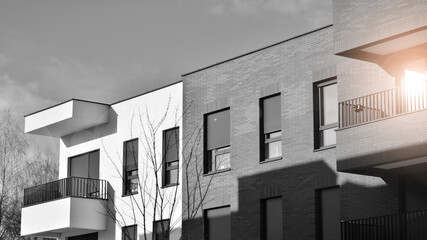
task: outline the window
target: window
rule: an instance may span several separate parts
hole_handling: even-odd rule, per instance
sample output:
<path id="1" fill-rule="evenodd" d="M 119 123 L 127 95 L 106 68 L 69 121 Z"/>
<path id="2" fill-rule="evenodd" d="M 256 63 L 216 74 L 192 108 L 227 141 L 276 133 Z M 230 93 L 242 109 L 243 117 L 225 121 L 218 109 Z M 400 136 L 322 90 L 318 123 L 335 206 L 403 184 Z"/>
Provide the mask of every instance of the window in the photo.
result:
<path id="1" fill-rule="evenodd" d="M 154 221 L 153 224 L 154 240 L 169 240 L 170 224 L 170 220 L 168 219 L 166 220 Z"/>
<path id="2" fill-rule="evenodd" d="M 262 223 L 261 230 L 261 239 L 270 240 L 282 240 L 283 234 L 282 225 L 283 227 L 282 218 L 282 197 L 277 197 L 263 200 L 262 199 L 261 206 Z"/>
<path id="3" fill-rule="evenodd" d="M 82 235 L 71 237 L 68 238 L 68 240 L 98 240 L 98 233 L 96 232 L 94 233 Z M 45 238 L 42 239 L 45 240 Z"/>
<path id="4" fill-rule="evenodd" d="M 205 211 L 205 240 L 231 240 L 230 233 L 230 208 L 228 205 L 227 207 L 223 207 L 211 209 Z"/>
<path id="5" fill-rule="evenodd" d="M 136 240 L 137 238 L 137 225 L 131 225 L 133 226 L 128 226 L 122 227 L 122 240 Z"/>
<path id="6" fill-rule="evenodd" d="M 138 139 L 134 139 L 124 143 L 124 168 L 123 179 L 124 177 L 123 195 L 130 195 L 138 193 Z"/>
<path id="7" fill-rule="evenodd" d="M 336 145 L 336 135 L 335 130 L 338 125 L 338 113 L 337 90 L 337 84 L 336 79 L 327 81 L 316 84 L 314 91 L 314 98 L 315 102 L 314 107 L 315 117 L 314 121 L 315 125 L 315 150 L 326 146 Z"/>
<path id="8" fill-rule="evenodd" d="M 205 115 L 205 159 L 204 172 L 209 173 L 227 169 L 231 168 L 230 167 L 230 111 L 231 110 L 228 109 Z"/>
<path id="9" fill-rule="evenodd" d="M 261 126 L 260 130 L 261 134 L 261 157 L 261 161 L 276 159 L 281 158 L 282 154 L 281 128 L 281 95 L 274 95 L 260 100 L 261 122 L 260 120 Z"/>
<path id="10" fill-rule="evenodd" d="M 69 167 L 68 176 L 73 177 L 89 178 L 98 179 L 99 177 L 99 150 L 96 150 L 91 152 L 72 157 L 69 158 Z"/>
<path id="11" fill-rule="evenodd" d="M 179 127 L 174 128 L 163 131 L 163 186 L 169 186 L 178 184 L 179 160 Z"/>
<path id="12" fill-rule="evenodd" d="M 321 240 L 337 240 L 341 239 L 340 224 L 340 191 L 339 187 L 334 187 L 330 188 L 320 189 L 316 191 L 316 235 L 317 235 L 316 239 Z"/>

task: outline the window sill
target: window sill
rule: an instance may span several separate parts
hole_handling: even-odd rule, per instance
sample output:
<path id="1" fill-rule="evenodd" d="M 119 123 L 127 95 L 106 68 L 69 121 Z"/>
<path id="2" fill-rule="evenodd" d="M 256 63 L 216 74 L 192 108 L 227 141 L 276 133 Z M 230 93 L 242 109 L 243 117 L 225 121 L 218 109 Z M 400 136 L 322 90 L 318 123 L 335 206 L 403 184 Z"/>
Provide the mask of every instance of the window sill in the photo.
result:
<path id="1" fill-rule="evenodd" d="M 260 164 L 262 164 L 276 161 L 281 160 L 282 160 L 282 156 L 278 157 L 276 157 L 263 160 L 265 161 L 260 161 Z"/>
<path id="2" fill-rule="evenodd" d="M 134 192 L 136 193 L 126 194 L 122 194 L 122 197 L 126 197 L 138 194 L 138 192 Z"/>
<path id="3" fill-rule="evenodd" d="M 180 184 L 178 183 L 172 183 L 174 184 L 170 184 L 162 186 L 162 189 L 172 187 L 177 186 Z"/>
<path id="4" fill-rule="evenodd" d="M 231 171 L 231 168 L 226 168 L 228 169 L 222 169 L 214 172 L 204 173 L 203 176 L 208 176 L 222 173 L 226 172 Z"/>
<path id="5" fill-rule="evenodd" d="M 317 149 L 314 149 L 313 152 L 317 152 L 330 149 L 335 148 L 336 148 L 336 144 L 332 145 L 330 145 L 321 147 Z"/>

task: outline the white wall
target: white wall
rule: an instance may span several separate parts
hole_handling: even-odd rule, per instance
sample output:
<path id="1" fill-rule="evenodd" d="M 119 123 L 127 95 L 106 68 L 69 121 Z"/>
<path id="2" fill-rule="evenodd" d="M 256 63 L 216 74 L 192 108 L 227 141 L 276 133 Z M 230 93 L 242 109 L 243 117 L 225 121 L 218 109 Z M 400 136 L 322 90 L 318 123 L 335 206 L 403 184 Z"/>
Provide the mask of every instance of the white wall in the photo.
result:
<path id="1" fill-rule="evenodd" d="M 60 146 L 60 165 L 59 178 L 67 178 L 68 157 L 99 149 L 100 153 L 100 178 L 108 181 L 114 191 L 114 198 L 109 200 L 111 204 L 113 199 L 118 212 L 114 215 L 118 220 L 117 224 L 109 217 L 108 222 L 108 230 L 99 232 L 99 239 L 121 239 L 121 226 L 138 224 L 138 231 L 139 239 L 142 239 L 144 217 L 138 207 L 142 208 L 141 196 L 148 199 L 148 195 L 154 195 L 155 191 L 154 173 L 152 165 L 148 160 L 147 153 L 144 149 L 153 149 L 153 145 L 148 143 L 142 129 L 148 127 L 148 115 L 151 122 L 158 123 L 163 115 L 167 112 L 166 118 L 159 128 L 155 136 L 156 158 L 159 165 L 161 164 L 162 142 L 162 136 L 163 130 L 178 126 L 180 127 L 180 137 L 182 137 L 181 119 L 182 111 L 182 83 L 178 83 L 113 105 L 110 112 L 110 120 L 108 124 L 85 130 L 62 138 Z M 138 172 L 140 179 L 147 179 L 147 188 L 143 194 L 122 197 L 122 176 L 123 142 L 135 138 L 139 138 L 139 155 Z M 171 221 L 171 227 L 181 230 L 181 184 L 177 187 L 171 187 L 160 190 L 166 198 L 171 199 L 176 191 L 178 199 Z M 151 234 L 153 217 L 153 201 L 148 201 L 146 209 L 146 228 Z M 162 171 L 159 171 L 159 179 L 161 184 L 161 175 Z M 181 183 L 181 168 L 179 181 Z M 156 219 L 160 219 L 158 212 Z M 163 218 L 170 218 L 165 214 Z M 133 215 L 132 206 L 135 210 Z M 169 103 L 169 110 L 166 109 Z"/>

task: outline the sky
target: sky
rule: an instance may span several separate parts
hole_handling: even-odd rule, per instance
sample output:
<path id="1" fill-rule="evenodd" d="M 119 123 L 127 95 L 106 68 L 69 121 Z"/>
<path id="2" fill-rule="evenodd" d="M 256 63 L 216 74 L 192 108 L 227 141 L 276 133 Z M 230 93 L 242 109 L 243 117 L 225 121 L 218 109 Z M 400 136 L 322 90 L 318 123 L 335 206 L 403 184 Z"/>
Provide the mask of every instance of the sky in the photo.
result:
<path id="1" fill-rule="evenodd" d="M 75 0 L 71 1 L 59 0 L 0 0 L 0 108 L 11 108 L 19 117 L 72 98 L 76 98 L 107 103 L 112 103 L 180 80 L 181 75 L 289 38 L 328 25 L 332 23 L 332 0 L 122 0 Z"/>

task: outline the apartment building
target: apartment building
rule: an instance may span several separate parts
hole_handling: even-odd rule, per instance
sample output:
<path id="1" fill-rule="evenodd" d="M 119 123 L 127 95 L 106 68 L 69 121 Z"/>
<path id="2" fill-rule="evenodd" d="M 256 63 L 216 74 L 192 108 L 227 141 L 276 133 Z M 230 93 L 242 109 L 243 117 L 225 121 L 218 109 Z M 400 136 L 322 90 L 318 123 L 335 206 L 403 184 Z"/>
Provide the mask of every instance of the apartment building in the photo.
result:
<path id="1" fill-rule="evenodd" d="M 177 239 L 182 235 L 183 239 L 317 239 L 321 240 L 380 239 L 427 239 L 427 178 L 426 114 L 427 104 L 427 3 L 423 0 L 333 0 L 333 24 L 234 58 L 182 75 L 182 82 L 110 105 L 74 99 L 25 117 L 26 132 L 60 138 L 60 180 L 26 189 L 22 214 L 22 235 L 48 237 L 60 239 L 142 239 L 145 231 L 149 239 Z M 159 192 L 177 201 L 168 201 L 163 212 L 154 214 L 152 205 L 146 209 L 151 212 L 144 217 L 141 210 L 147 194 L 151 196 L 157 182 L 161 186 Z M 151 151 L 154 142 L 147 140 L 147 116 L 155 122 L 162 121 L 154 135 L 157 151 Z M 153 166 L 158 166 L 160 175 L 153 177 Z M 159 109 L 167 109 L 172 113 L 164 117 Z"/>
<path id="2" fill-rule="evenodd" d="M 188 111 L 184 114 L 183 135 L 189 134 L 195 126 L 203 126 L 203 144 L 197 149 L 204 162 L 188 171 L 203 171 L 203 177 L 188 178 L 189 186 L 201 181 L 207 196 L 200 199 L 204 206 L 192 217 L 184 213 L 183 234 L 186 239 L 426 239 L 427 206 L 426 151 L 427 87 L 426 83 L 427 33 L 427 3 L 423 0 L 363 0 L 357 1 L 333 0 L 333 25 L 322 28 L 281 42 L 183 75 L 183 106 Z M 183 190 L 183 199 L 189 198 L 187 190 Z"/>
<path id="3" fill-rule="evenodd" d="M 179 140 L 181 135 L 182 103 L 182 82 L 174 84 L 112 104 L 107 104 L 75 99 L 70 100 L 25 116 L 25 133 L 55 137 L 60 139 L 59 180 L 25 189 L 20 233 L 24 236 L 74 240 L 104 239 L 109 240 L 159 239 L 181 239 L 181 177 L 179 165 L 181 144 Z"/>

